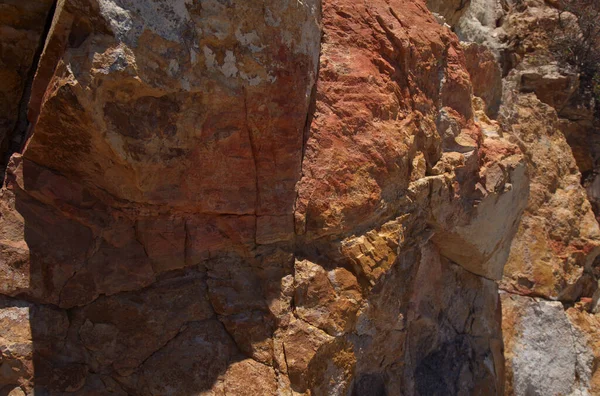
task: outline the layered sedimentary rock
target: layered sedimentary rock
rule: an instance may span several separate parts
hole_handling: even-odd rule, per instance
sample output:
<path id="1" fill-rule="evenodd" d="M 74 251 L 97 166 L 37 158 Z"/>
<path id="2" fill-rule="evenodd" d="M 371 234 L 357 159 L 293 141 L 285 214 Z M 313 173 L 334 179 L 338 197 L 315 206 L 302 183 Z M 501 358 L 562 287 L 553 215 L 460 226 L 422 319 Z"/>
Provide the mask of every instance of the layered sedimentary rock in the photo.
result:
<path id="1" fill-rule="evenodd" d="M 498 284 L 530 192 L 526 160 L 518 143 L 503 138 L 502 126 L 486 117 L 496 112 L 497 92 L 472 101 L 474 89 L 467 69 L 482 50 L 464 52 L 455 35 L 439 24 L 420 1 L 243 2 L 224 2 L 71 0 L 58 2 L 32 85 L 27 120 L 32 126 L 25 150 L 12 156 L 1 198 L 0 261 L 3 339 L 0 385 L 13 394 L 274 394 L 503 394 L 504 381 Z M 491 62 L 486 70 L 493 76 L 498 70 Z"/>

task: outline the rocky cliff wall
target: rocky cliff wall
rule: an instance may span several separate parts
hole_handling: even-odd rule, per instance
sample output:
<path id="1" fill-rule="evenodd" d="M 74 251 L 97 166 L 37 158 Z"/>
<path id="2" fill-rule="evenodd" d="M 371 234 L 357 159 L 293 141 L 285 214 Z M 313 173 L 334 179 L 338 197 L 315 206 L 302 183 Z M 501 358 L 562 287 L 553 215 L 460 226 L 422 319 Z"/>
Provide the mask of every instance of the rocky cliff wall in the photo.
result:
<path id="1" fill-rule="evenodd" d="M 6 112 L 28 126 L 19 133 L 28 141 L 11 156 L 0 198 L 0 390 L 6 394 L 257 395 L 405 395 L 526 393 L 527 386 L 583 392 L 595 388 L 593 338 L 587 338 L 597 319 L 580 307 L 593 291 L 593 259 L 598 253 L 599 231 L 555 109 L 522 84 L 526 71 L 501 62 L 515 53 L 463 43 L 426 8 L 436 2 L 404 0 L 357 2 L 341 0 L 307 1 L 208 1 L 62 0 L 46 8 L 51 23 L 31 22 L 30 47 L 43 40 L 43 47 L 23 64 L 36 73 L 29 83 L 30 94 L 2 89 L 25 103 L 25 113 Z M 462 5 L 448 20 L 456 25 L 473 13 L 478 2 Z M 538 363 L 547 361 L 558 377 L 541 382 Z M 6 22 L 7 28 L 17 29 L 18 18 Z M 551 360 L 549 351 L 560 351 L 561 359 Z M 557 299 L 575 308 L 565 311 Z"/>
<path id="2" fill-rule="evenodd" d="M 598 365 L 598 307 L 598 227 L 591 207 L 597 208 L 595 182 L 598 134 L 595 124 L 593 105 L 579 87 L 579 76 L 556 60 L 551 50 L 553 29 L 558 25 L 558 3 L 535 1 L 510 2 L 494 1 L 490 2 L 474 1 L 454 27 L 460 38 L 484 45 L 494 53 L 504 72 L 502 100 L 498 120 L 511 135 L 510 140 L 518 144 L 528 161 L 531 194 L 517 234 L 514 239 L 501 283 L 503 312 L 503 326 L 508 394 L 596 394 L 600 391 Z M 576 20 L 572 14 L 562 13 L 563 20 Z M 484 15 L 496 15 L 491 20 Z M 435 5 L 442 14 L 443 9 Z"/>

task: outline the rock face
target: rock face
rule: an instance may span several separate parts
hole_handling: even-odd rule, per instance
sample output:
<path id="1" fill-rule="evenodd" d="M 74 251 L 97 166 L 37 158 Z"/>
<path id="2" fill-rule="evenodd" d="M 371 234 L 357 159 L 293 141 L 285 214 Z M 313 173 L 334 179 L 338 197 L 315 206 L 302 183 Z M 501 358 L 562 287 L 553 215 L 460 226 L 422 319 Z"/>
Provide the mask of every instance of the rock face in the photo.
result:
<path id="1" fill-rule="evenodd" d="M 600 233 L 584 190 L 579 183 L 581 178 L 567 143 L 559 128 L 555 111 L 531 94 L 520 94 L 510 100 L 512 109 L 507 105 L 504 122 L 519 127 L 514 129 L 515 136 L 527 150 L 530 162 L 531 188 L 530 199 L 517 236 L 513 242 L 511 253 L 505 269 L 504 288 L 510 291 L 560 300 L 573 303 L 586 294 L 586 283 L 592 281 L 586 279 L 600 248 Z"/>
<path id="2" fill-rule="evenodd" d="M 59 1 L 37 70 L 28 113 L 34 131 L 22 155 L 13 155 L 2 194 L 0 229 L 2 293 L 17 300 L 6 300 L 5 306 L 20 308 L 17 328 L 29 328 L 30 336 L 8 341 L 2 353 L 2 386 L 19 386 L 26 394 L 76 392 L 83 394 L 196 394 L 200 392 L 265 394 L 290 388 L 289 382 L 276 380 L 285 369 L 274 359 L 273 332 L 292 308 L 282 285 L 293 272 L 293 211 L 311 94 L 316 81 L 321 37 L 320 3 L 227 4 L 215 1 L 198 4 L 182 1 L 84 1 Z M 30 313 L 37 307 L 51 307 L 70 319 L 55 323 L 60 342 L 53 343 L 54 332 L 46 335 L 46 323 Z M 240 382 L 248 376 L 264 379 L 244 388 Z M 23 360 L 19 375 L 3 376 Z"/>
<path id="3" fill-rule="evenodd" d="M 530 181 L 529 200 L 516 236 L 513 241 L 500 286 L 502 290 L 503 330 L 506 365 L 506 393 L 517 395 L 542 394 L 597 394 L 600 390 L 598 383 L 597 306 L 600 295 L 598 288 L 599 269 L 597 260 L 600 244 L 598 225 L 592 210 L 597 208 L 595 159 L 598 155 L 593 111 L 579 87 L 578 75 L 559 66 L 549 49 L 552 27 L 558 22 L 558 11 L 545 2 L 528 0 L 518 3 L 489 2 L 482 14 L 481 2 L 473 2 L 453 28 L 462 39 L 473 41 L 479 44 L 463 44 L 467 48 L 478 45 L 488 46 L 502 64 L 505 77 L 498 119 L 501 129 L 509 141 L 517 144 L 527 159 Z M 471 65 L 468 70 L 474 75 L 485 75 L 485 69 Z M 485 23 L 484 15 L 498 15 L 492 22 Z M 564 19 L 574 19 L 573 15 L 565 14 Z M 477 21 L 470 16 L 477 15 Z"/>
<path id="4" fill-rule="evenodd" d="M 52 20 L 45 30 L 35 25 L 44 48 L 21 63 L 36 76 L 20 88 L 25 110 L 1 109 L 26 126 L 27 145 L 11 156 L 0 198 L 0 394 L 59 395 L 397 395 L 480 394 L 582 392 L 595 389 L 598 380 L 593 363 L 600 349 L 588 335 L 599 326 L 593 317 L 577 307 L 565 312 L 555 299 L 580 307 L 593 291 L 593 259 L 599 253 L 600 235 L 555 107 L 568 108 L 577 83 L 547 68 L 507 70 L 506 53 L 482 44 L 462 44 L 447 26 L 440 25 L 423 0 L 376 0 L 362 3 L 346 0 L 270 1 L 63 0 L 46 9 Z M 468 3 L 428 2 L 454 26 L 484 6 L 483 26 L 501 18 L 478 1 Z M 551 381 L 544 382 L 531 358 L 552 368 Z M 548 359 L 552 351 L 560 352 L 560 361 Z M 540 334 L 538 326 L 555 326 Z"/>
<path id="5" fill-rule="evenodd" d="M 462 43 L 466 61 L 467 69 L 469 71 L 473 87 L 473 95 L 483 100 L 486 114 L 493 118 L 496 118 L 502 101 L 502 70 L 493 53 L 488 47 L 474 42 Z"/>

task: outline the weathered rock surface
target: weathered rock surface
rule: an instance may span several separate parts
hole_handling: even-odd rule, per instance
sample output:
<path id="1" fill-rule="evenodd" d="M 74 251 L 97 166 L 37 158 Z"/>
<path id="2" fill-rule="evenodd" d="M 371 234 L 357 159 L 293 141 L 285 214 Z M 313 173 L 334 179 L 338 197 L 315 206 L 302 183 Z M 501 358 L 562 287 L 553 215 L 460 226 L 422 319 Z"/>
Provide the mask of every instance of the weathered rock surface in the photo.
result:
<path id="1" fill-rule="evenodd" d="M 503 327 L 507 364 L 507 393 L 519 395 L 536 394 L 555 394 L 574 395 L 595 394 L 590 392 L 591 369 L 594 365 L 594 357 L 588 346 L 584 334 L 571 324 L 568 316 L 560 302 L 552 302 L 513 295 L 503 294 Z"/>
<path id="2" fill-rule="evenodd" d="M 434 15 L 439 22 L 448 23 L 449 25 L 453 25 L 457 23 L 463 15 L 469 8 L 471 0 L 427 0 L 427 6 L 434 14 Z"/>
<path id="3" fill-rule="evenodd" d="M 30 340 L 22 359 L 35 362 L 35 372 L 5 380 L 7 385 L 19 385 L 25 393 L 48 391 L 52 394 L 75 391 L 85 394 L 115 392 L 141 394 L 191 394 L 199 392 L 234 392 L 247 375 L 265 378 L 245 391 L 249 394 L 275 393 L 280 367 L 274 366 L 272 336 L 281 310 L 291 309 L 268 306 L 281 292 L 281 280 L 293 272 L 293 222 L 294 186 L 300 175 L 304 131 L 311 94 L 316 78 L 321 36 L 319 3 L 225 4 L 217 1 L 193 5 L 187 2 L 85 1 L 59 2 L 32 88 L 35 95 L 29 105 L 30 120 L 36 127 L 23 155 L 13 155 L 2 197 L 0 274 L 3 294 L 16 297 L 15 306 L 52 306 L 70 318 L 58 349 L 43 355 L 44 335 Z M 47 324 L 30 317 L 31 332 L 41 331 Z M 186 371 L 190 377 L 177 378 Z"/>
<path id="4" fill-rule="evenodd" d="M 593 110 L 579 88 L 578 75 L 558 66 L 549 50 L 553 29 L 558 20 L 558 13 L 551 3 L 530 0 L 521 2 L 473 2 L 453 27 L 462 40 L 474 41 L 490 48 L 502 64 L 505 75 L 499 117 L 500 127 L 493 121 L 478 117 L 480 123 L 488 125 L 488 130 L 500 133 L 520 148 L 527 158 L 531 192 L 518 232 L 513 241 L 500 286 L 506 293 L 502 296 L 503 328 L 507 378 L 506 393 L 516 395 L 545 394 L 597 394 L 600 390 L 597 385 L 598 367 L 597 328 L 595 315 L 598 298 L 598 278 L 600 274 L 597 263 L 600 244 L 598 225 L 592 210 L 597 208 L 595 181 L 595 164 L 597 141 L 594 136 Z M 469 72 L 473 75 L 485 75 L 485 71 L 470 62 Z M 568 19 L 574 16 L 567 13 L 561 17 Z M 463 44 L 468 50 L 473 44 Z M 581 171 L 585 189 L 581 185 Z"/>
<path id="5" fill-rule="evenodd" d="M 543 103 L 532 94 L 517 94 L 505 102 L 510 104 L 503 109 L 502 122 L 512 126 L 514 135 L 528 157 L 531 179 L 529 203 L 511 249 L 511 254 L 506 265 L 503 288 L 514 292 L 573 302 L 588 293 L 585 289 L 586 278 L 600 249 L 600 232 L 584 190 L 580 183 L 581 178 L 567 143 L 560 130 L 556 111 Z"/>
<path id="6" fill-rule="evenodd" d="M 504 83 L 500 77 L 519 63 L 522 45 L 505 42 L 519 21 L 495 1 L 427 2 L 455 27 L 470 17 L 491 31 L 506 19 L 505 33 L 490 50 L 479 44 L 463 44 L 427 10 L 424 0 L 375 0 L 363 4 L 348 0 L 302 1 L 68 0 L 57 3 L 38 64 L 27 58 L 36 72 L 26 110 L 30 127 L 26 149 L 12 156 L 0 197 L 0 392 L 15 394 L 138 395 L 387 395 L 488 394 L 566 391 L 592 392 L 598 381 L 592 362 L 600 353 L 590 332 L 597 327 L 594 316 L 576 307 L 594 305 L 593 260 L 599 251 L 600 234 L 557 113 L 571 107 L 576 82 L 540 64 L 511 71 Z M 546 362 L 553 371 L 550 381 L 542 382 L 538 364 Z M 536 296 L 575 305 L 565 313 L 560 303 L 532 299 Z M 532 297 L 499 295 L 498 280 L 503 290 Z M 558 361 L 547 360 L 552 349 L 561 354 Z M 557 323 L 542 334 L 536 327 Z"/>
<path id="7" fill-rule="evenodd" d="M 473 94 L 483 100 L 486 106 L 485 109 L 488 116 L 496 118 L 501 103 L 502 95 L 502 71 L 492 51 L 486 46 L 472 42 L 470 43 L 461 43 L 464 51 L 467 69 L 470 75 L 473 86 Z"/>

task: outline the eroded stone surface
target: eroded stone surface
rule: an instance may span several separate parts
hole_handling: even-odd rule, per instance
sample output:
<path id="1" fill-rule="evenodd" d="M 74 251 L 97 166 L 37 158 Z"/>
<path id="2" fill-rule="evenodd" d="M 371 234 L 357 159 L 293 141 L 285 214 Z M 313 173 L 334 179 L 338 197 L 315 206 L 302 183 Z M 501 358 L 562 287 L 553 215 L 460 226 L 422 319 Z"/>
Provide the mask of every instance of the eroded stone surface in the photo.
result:
<path id="1" fill-rule="evenodd" d="M 565 267 L 582 268 L 596 245 L 596 228 L 581 188 L 571 188 L 579 173 L 568 154 L 552 165 L 548 156 L 569 151 L 550 109 L 531 93 L 518 92 L 518 108 L 506 108 L 499 123 L 494 119 L 499 102 L 499 68 L 491 51 L 464 45 L 426 9 L 424 1 L 399 0 L 359 3 L 347 0 L 240 2 L 202 1 L 73 0 L 59 4 L 35 80 L 28 114 L 35 127 L 24 153 L 13 155 L 0 202 L 0 292 L 9 297 L 0 325 L 18 329 L 8 335 L 10 373 L 0 372 L 5 384 L 31 395 L 34 388 L 54 394 L 206 394 L 221 395 L 504 394 L 504 364 L 498 284 L 505 263 L 527 245 L 521 215 L 538 222 L 544 213 L 553 221 L 549 238 L 574 234 L 565 244 L 565 261 L 555 260 L 556 282 L 527 285 L 528 292 L 566 295 L 579 276 Z M 486 9 L 481 23 L 497 23 L 499 14 Z M 31 316 L 27 330 L 26 309 L 45 313 Z M 473 8 L 452 15 L 459 22 Z"/>
<path id="2" fill-rule="evenodd" d="M 467 43 L 461 43 L 465 54 L 466 64 L 473 86 L 473 94 L 483 100 L 486 106 L 485 108 L 486 112 L 490 117 L 495 118 L 498 112 L 501 103 L 502 95 L 502 70 L 493 53 L 488 47 L 472 42 Z"/>
<path id="3" fill-rule="evenodd" d="M 559 16 L 556 2 L 528 0 L 522 2 L 474 1 L 454 27 L 460 38 L 489 46 L 503 66 L 503 94 L 499 115 L 500 125 L 476 111 L 476 118 L 484 127 L 484 133 L 491 135 L 501 134 L 517 145 L 526 156 L 531 190 L 527 207 L 512 245 L 501 286 L 508 294 L 503 295 L 503 326 L 507 374 L 507 394 L 521 395 L 536 394 L 594 394 L 598 392 L 595 380 L 597 369 L 594 314 L 599 297 L 597 257 L 600 239 L 593 209 L 597 212 L 595 159 L 597 150 L 593 111 L 579 86 L 578 76 L 556 63 L 550 48 Z M 575 16 L 564 12 L 561 16 L 563 23 L 576 23 Z M 476 67 L 469 67 L 477 73 L 485 74 Z"/>
<path id="4" fill-rule="evenodd" d="M 584 190 L 580 184 L 580 176 L 568 145 L 558 126 L 556 112 L 531 94 L 520 94 L 512 98 L 511 104 L 513 111 L 507 110 L 505 122 L 512 124 L 515 135 L 528 154 L 532 182 L 529 202 L 518 233 L 514 241 L 505 271 L 504 288 L 521 293 L 532 293 L 565 301 L 576 301 L 583 293 L 579 280 L 592 265 L 600 245 L 600 232 Z"/>

